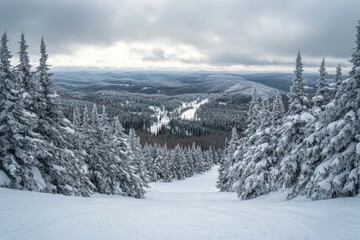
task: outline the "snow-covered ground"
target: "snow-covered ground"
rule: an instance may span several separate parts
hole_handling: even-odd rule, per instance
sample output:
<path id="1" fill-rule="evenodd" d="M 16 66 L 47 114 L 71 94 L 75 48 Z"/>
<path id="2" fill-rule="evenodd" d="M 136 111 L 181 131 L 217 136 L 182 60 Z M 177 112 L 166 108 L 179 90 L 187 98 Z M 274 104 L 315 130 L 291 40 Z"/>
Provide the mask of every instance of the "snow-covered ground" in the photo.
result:
<path id="1" fill-rule="evenodd" d="M 209 100 L 207 99 L 205 99 L 201 101 L 197 103 L 196 104 L 196 100 L 191 106 L 191 108 L 185 111 L 181 114 L 180 118 L 184 120 L 193 120 L 195 119 L 195 115 L 198 108 L 202 105 L 206 103 L 208 103 Z"/>
<path id="2" fill-rule="evenodd" d="M 290 201 L 284 201 L 284 194 L 273 194 L 254 200 L 240 201 L 234 193 L 219 193 L 214 186 L 217 175 L 217 168 L 213 168 L 210 172 L 186 180 L 169 183 L 153 183 L 145 199 L 135 199 L 117 196 L 96 195 L 90 198 L 72 197 L 4 189 L 0 189 L 0 240 L 16 239 L 39 240 L 64 240 L 71 239 L 82 240 L 103 239 L 110 240 L 169 239 L 190 240 L 203 239 L 209 240 L 232 239 L 261 239 L 272 240 L 292 239 L 337 240 L 341 239 L 348 240 L 359 239 L 360 233 L 360 198 L 352 198 L 318 201 L 310 201 L 300 198 Z"/>

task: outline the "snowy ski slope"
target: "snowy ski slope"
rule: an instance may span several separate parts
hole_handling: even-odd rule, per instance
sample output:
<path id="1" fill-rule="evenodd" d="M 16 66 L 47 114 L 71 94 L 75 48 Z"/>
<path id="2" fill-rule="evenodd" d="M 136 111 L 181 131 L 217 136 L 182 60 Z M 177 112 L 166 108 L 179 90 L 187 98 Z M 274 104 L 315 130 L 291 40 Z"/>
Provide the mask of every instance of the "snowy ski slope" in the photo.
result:
<path id="1" fill-rule="evenodd" d="M 240 201 L 234 193 L 219 193 L 214 186 L 217 178 L 217 167 L 206 173 L 186 180 L 169 183 L 152 183 L 151 188 L 144 199 L 135 199 L 117 196 L 96 195 L 90 198 L 72 197 L 4 189 L 0 189 L 0 240 L 49 240 L 65 240 L 69 239 L 84 240 L 100 239 L 113 240 L 135 240 L 146 239 L 191 240 L 204 239 L 208 240 L 233 239 L 239 240 L 252 239 L 280 240 L 284 239 L 345 240 L 360 239 L 360 198 L 353 198 L 318 201 L 313 202 L 300 198 L 289 201 L 284 200 L 285 195 L 277 193 L 265 196 L 254 200 Z"/>

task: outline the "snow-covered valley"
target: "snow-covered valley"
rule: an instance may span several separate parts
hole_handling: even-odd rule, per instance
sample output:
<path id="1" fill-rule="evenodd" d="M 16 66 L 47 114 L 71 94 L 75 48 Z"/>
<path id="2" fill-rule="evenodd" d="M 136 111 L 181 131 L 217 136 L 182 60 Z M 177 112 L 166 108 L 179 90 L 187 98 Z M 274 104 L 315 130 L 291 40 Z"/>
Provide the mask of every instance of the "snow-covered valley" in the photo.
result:
<path id="1" fill-rule="evenodd" d="M 299 198 L 288 201 L 284 200 L 284 194 L 276 193 L 260 197 L 254 200 L 240 201 L 234 193 L 218 192 L 214 185 L 217 177 L 217 166 L 208 172 L 185 180 L 168 183 L 159 182 L 151 184 L 151 188 L 146 195 L 145 199 L 136 199 L 116 196 L 96 195 L 89 198 L 55 195 L 13 190 L 0 188 L 0 240 L 42 239 L 63 240 L 70 239 L 85 240 L 98 239 L 124 239 L 128 240 L 143 239 L 237 239 L 312 239 L 321 240 L 342 239 L 346 240 L 359 239 L 360 233 L 360 203 L 359 198 L 347 198 L 319 201 L 311 201 Z"/>

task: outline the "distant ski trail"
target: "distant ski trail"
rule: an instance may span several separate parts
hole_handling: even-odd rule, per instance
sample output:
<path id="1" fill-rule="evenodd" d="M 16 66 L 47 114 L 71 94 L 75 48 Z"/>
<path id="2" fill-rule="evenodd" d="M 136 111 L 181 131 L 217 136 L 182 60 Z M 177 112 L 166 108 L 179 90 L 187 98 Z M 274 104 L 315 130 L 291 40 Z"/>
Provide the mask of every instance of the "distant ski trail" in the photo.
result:
<path id="1" fill-rule="evenodd" d="M 215 187 L 217 175 L 217 166 L 206 173 L 185 180 L 168 183 L 152 183 L 145 199 L 135 199 L 116 196 L 96 195 L 90 198 L 72 197 L 4 189 L 0 189 L 0 240 L 7 240 L 24 239 L 33 240 L 102 239 L 113 240 L 165 239 L 174 240 L 192 239 L 215 239 L 277 239 L 311 239 L 322 240 L 341 239 L 352 240 L 359 239 L 360 233 L 360 202 L 359 198 L 338 199 L 314 202 L 300 198 L 289 201 L 284 200 L 284 194 L 275 193 L 253 200 L 241 201 L 237 198 L 235 193 L 220 193 Z"/>

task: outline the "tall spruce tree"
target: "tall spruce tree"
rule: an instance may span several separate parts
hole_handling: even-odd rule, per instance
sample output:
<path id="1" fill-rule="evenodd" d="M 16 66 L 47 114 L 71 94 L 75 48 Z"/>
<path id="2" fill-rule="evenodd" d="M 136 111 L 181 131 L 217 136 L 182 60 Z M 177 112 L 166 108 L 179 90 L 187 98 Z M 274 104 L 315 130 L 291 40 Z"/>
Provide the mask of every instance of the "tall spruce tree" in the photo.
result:
<path id="1" fill-rule="evenodd" d="M 240 198 L 245 199 L 254 198 L 262 194 L 267 193 L 272 190 L 271 187 L 271 181 L 270 176 L 274 164 L 273 155 L 275 149 L 273 131 L 274 126 L 272 125 L 270 109 L 269 108 L 269 103 L 266 97 L 262 97 L 262 106 L 260 112 L 260 118 L 262 121 L 260 128 L 251 137 L 250 135 L 244 144 L 247 148 L 243 148 L 241 162 L 238 163 L 237 171 L 235 175 L 236 181 L 233 186 L 234 189 Z"/>
<path id="2" fill-rule="evenodd" d="M 245 133 L 248 135 L 250 135 L 254 134 L 260 125 L 261 123 L 261 119 L 259 119 L 259 115 L 260 107 L 258 98 L 255 86 L 253 89 L 252 96 L 252 98 L 249 105 L 249 109 L 247 114 L 248 116 L 247 121 L 248 125 L 246 131 L 245 129 Z"/>
<path id="3" fill-rule="evenodd" d="M 359 65 L 360 67 L 360 19 L 356 28 L 357 31 L 356 36 L 356 40 L 355 42 L 356 46 L 354 47 L 351 59 L 348 61 L 353 65 L 351 70 L 349 74 L 351 78 L 352 77 L 353 77 L 357 74 L 356 70 Z"/>
<path id="4" fill-rule="evenodd" d="M 20 83 L 24 88 L 24 89 L 27 93 L 31 93 L 33 91 L 34 87 L 33 83 L 32 82 L 32 75 L 30 61 L 27 50 L 29 46 L 26 41 L 25 36 L 25 35 L 22 31 L 21 35 L 21 39 L 19 43 L 20 45 L 20 51 L 18 52 L 19 58 L 19 63 L 16 68 L 17 68 Z"/>
<path id="5" fill-rule="evenodd" d="M 284 106 L 280 92 L 278 92 L 277 91 L 276 96 L 273 102 L 272 111 L 272 122 L 273 126 L 278 126 L 282 124 L 282 122 L 285 112 Z"/>
<path id="6" fill-rule="evenodd" d="M 325 58 L 323 58 L 323 59 L 320 66 L 319 73 L 319 78 L 317 84 L 317 90 L 315 95 L 313 99 L 315 106 L 317 106 L 321 112 L 322 109 L 323 111 L 323 106 L 327 104 L 330 100 L 331 95 L 330 94 L 329 90 L 329 86 L 326 81 L 327 71 L 326 73 L 325 62 Z"/>
<path id="7" fill-rule="evenodd" d="M 294 75 L 292 82 L 292 86 L 290 89 L 290 93 L 288 94 L 289 100 L 289 106 L 288 115 L 298 114 L 302 112 L 307 109 L 308 101 L 305 95 L 305 91 L 304 87 L 305 85 L 303 75 L 303 67 L 302 58 L 299 50 L 297 55 L 295 68 Z"/>
<path id="8" fill-rule="evenodd" d="M 260 114 L 261 118 L 260 119 L 260 128 L 262 128 L 264 129 L 270 126 L 272 121 L 271 122 L 272 115 L 271 117 L 269 102 L 267 97 L 262 97 L 261 107 Z"/>
<path id="9" fill-rule="evenodd" d="M 142 150 L 145 162 L 145 167 L 147 171 L 148 176 L 150 181 L 156 181 L 156 174 L 154 168 L 152 150 L 152 146 L 146 143 L 143 148 Z"/>
<path id="10" fill-rule="evenodd" d="M 298 52 L 293 79 L 293 84 L 288 95 L 289 97 L 289 109 L 287 115 L 284 119 L 284 123 L 275 131 L 274 135 L 278 136 L 278 140 L 275 153 L 277 165 L 274 170 L 273 168 L 271 179 L 274 179 L 274 188 L 283 189 L 292 189 L 296 184 L 298 175 L 300 174 L 300 166 L 301 164 L 295 153 L 300 153 L 296 148 L 303 140 L 307 135 L 307 129 L 304 127 L 316 119 L 309 113 L 308 102 L 304 92 L 303 67 L 300 52 Z"/>
<path id="11" fill-rule="evenodd" d="M 81 117 L 79 108 L 77 104 L 76 104 L 73 111 L 72 119 L 73 121 L 72 120 L 73 125 L 77 127 L 81 125 Z"/>
<path id="12" fill-rule="evenodd" d="M 343 79 L 342 78 L 342 71 L 341 64 L 339 64 L 336 68 L 336 72 L 334 80 L 335 83 L 337 88 L 338 89 L 341 84 Z"/>
<path id="13" fill-rule="evenodd" d="M 171 153 L 172 152 L 168 150 L 166 144 L 163 148 L 164 156 L 164 162 L 162 168 L 162 177 L 163 181 L 168 182 L 172 181 L 173 177 L 174 178 L 172 170 L 173 160 Z"/>
<path id="14" fill-rule="evenodd" d="M 232 191 L 232 187 L 234 180 L 234 171 L 233 166 L 235 163 L 238 151 L 238 146 L 240 145 L 239 138 L 237 133 L 237 129 L 234 127 L 232 130 L 231 138 L 229 142 L 225 144 L 227 146 L 225 150 L 226 154 L 219 168 L 219 174 L 217 182 L 217 186 L 220 190 L 221 191 Z"/>
<path id="15" fill-rule="evenodd" d="M 131 150 L 132 163 L 133 163 L 135 171 L 136 174 L 141 177 L 141 178 L 145 183 L 150 181 L 149 180 L 149 179 L 145 165 L 144 154 L 143 156 L 142 148 L 140 143 L 140 139 L 137 135 L 134 129 L 131 128 L 129 131 L 129 142 Z"/>
<path id="16" fill-rule="evenodd" d="M 173 157 L 173 159 L 175 167 L 175 175 L 178 180 L 184 179 L 185 177 L 185 168 L 184 170 L 185 162 L 185 156 L 183 150 L 180 146 L 181 145 L 177 145 L 174 149 L 173 152 L 174 159 Z"/>
<path id="17" fill-rule="evenodd" d="M 36 112 L 39 119 L 37 128 L 35 129 L 37 133 L 41 135 L 44 143 L 42 154 L 39 157 L 40 167 L 44 177 L 49 192 L 58 193 L 69 195 L 78 195 L 89 196 L 92 192 L 93 188 L 91 183 L 85 174 L 86 166 L 84 162 L 78 159 L 74 152 L 75 148 L 72 144 L 73 135 L 75 132 L 73 129 L 70 121 L 66 119 L 58 102 L 58 96 L 54 88 L 51 78 L 52 74 L 49 71 L 49 65 L 47 64 L 48 56 L 45 43 L 42 37 L 40 47 L 40 58 L 36 73 L 36 79 L 39 103 Z"/>
<path id="18" fill-rule="evenodd" d="M 113 179 L 118 179 L 119 183 L 120 183 L 119 187 L 122 193 L 128 196 L 139 198 L 143 198 L 146 192 L 145 188 L 148 187 L 146 183 L 142 178 L 141 174 L 144 173 L 137 174 L 136 166 L 134 166 L 131 157 L 131 147 L 128 140 L 128 136 L 125 136 L 124 129 L 120 123 L 118 117 L 115 117 L 112 126 L 112 130 L 110 133 L 110 160 L 111 162 L 106 165 L 110 168 L 108 172 L 110 172 Z M 115 161 L 113 166 L 112 162 L 114 161 Z M 116 173 L 113 175 L 114 171 Z M 106 151 L 106 147 L 104 150 Z"/>

